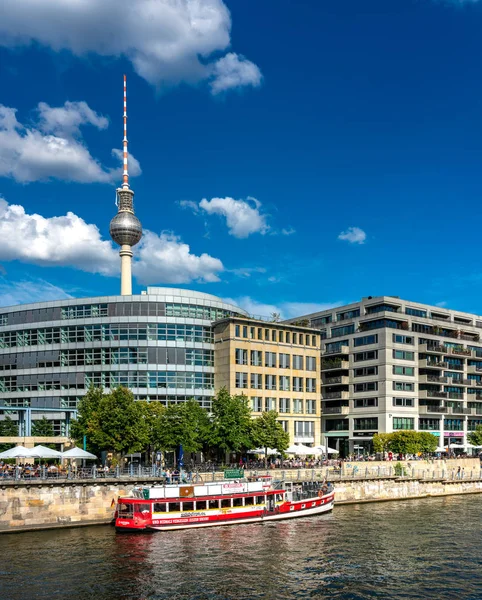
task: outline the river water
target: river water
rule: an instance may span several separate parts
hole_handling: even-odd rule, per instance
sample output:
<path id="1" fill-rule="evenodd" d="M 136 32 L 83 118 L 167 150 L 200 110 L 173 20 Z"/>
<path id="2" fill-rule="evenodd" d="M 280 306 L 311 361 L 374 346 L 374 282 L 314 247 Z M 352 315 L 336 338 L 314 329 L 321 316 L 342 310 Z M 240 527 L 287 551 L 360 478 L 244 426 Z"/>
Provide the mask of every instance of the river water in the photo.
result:
<path id="1" fill-rule="evenodd" d="M 0 536 L 0 600 L 61 599 L 78 600 L 163 599 L 175 600 L 290 599 L 392 599 L 482 600 L 482 495 L 468 496 L 344 506 L 337 506 L 332 514 L 275 523 L 246 525 L 144 535 L 118 534 L 109 526 L 26 533 Z"/>

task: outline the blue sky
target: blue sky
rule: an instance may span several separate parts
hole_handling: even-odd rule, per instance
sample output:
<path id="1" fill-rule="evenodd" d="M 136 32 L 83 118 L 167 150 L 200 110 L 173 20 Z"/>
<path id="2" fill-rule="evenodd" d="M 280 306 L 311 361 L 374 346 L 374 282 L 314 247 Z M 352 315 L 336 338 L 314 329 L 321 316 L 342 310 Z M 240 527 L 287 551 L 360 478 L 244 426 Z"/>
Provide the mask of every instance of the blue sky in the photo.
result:
<path id="1" fill-rule="evenodd" d="M 225 0 L 171 1 L 83 0 L 74 6 L 53 0 L 3 0 L 0 31 L 0 305 L 45 299 L 119 293 L 119 258 L 107 230 L 115 211 L 114 190 L 121 182 L 118 156 L 122 138 L 122 74 L 128 77 L 129 144 L 136 212 L 148 233 L 135 249 L 134 292 L 151 285 L 170 285 L 195 289 L 233 299 L 258 315 L 278 309 L 287 317 L 370 295 L 388 294 L 482 314 L 479 219 L 482 194 L 482 1 L 388 0 Z"/>

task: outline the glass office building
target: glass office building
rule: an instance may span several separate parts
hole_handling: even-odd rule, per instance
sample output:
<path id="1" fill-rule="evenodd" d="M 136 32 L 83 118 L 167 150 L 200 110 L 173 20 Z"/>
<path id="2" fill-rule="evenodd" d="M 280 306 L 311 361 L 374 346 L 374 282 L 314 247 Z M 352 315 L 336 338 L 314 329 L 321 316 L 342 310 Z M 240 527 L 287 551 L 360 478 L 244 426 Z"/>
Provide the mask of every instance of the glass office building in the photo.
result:
<path id="1" fill-rule="evenodd" d="M 68 436 L 70 419 L 75 413 L 79 401 L 91 386 L 102 387 L 107 391 L 121 385 L 130 388 L 136 398 L 165 403 L 180 402 L 193 398 L 206 408 L 210 408 L 214 390 L 214 337 L 212 323 L 222 318 L 246 314 L 241 309 L 209 294 L 179 289 L 150 287 L 140 295 L 85 298 L 21 305 L 0 309 L 0 411 L 18 421 L 20 436 L 30 436 L 32 420 L 46 417 L 53 422 L 55 436 Z"/>

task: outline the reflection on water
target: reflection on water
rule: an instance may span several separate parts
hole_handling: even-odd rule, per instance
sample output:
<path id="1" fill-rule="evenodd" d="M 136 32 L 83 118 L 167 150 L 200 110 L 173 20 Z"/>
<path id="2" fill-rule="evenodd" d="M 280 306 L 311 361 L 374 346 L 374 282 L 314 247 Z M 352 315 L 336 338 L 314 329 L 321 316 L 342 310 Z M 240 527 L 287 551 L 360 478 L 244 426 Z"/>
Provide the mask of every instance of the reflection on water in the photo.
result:
<path id="1" fill-rule="evenodd" d="M 0 596 L 1 600 L 50 599 L 167 599 L 174 600 L 289 599 L 395 599 L 482 600 L 482 576 L 479 566 L 482 560 L 482 497 L 472 496 L 338 507 L 329 515 L 282 522 L 159 533 L 148 535 L 116 534 L 111 526 L 0 536 Z"/>

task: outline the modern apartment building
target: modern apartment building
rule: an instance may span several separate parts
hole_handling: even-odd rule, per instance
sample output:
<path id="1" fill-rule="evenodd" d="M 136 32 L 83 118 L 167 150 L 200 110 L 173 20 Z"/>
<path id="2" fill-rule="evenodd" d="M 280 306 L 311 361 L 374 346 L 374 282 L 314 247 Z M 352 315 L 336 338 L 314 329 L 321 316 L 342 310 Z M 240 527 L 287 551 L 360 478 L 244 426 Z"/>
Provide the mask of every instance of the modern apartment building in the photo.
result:
<path id="1" fill-rule="evenodd" d="M 254 417 L 267 410 L 276 410 L 284 428 L 290 435 L 291 442 L 301 442 L 307 445 L 317 445 L 321 442 L 320 395 L 320 332 L 315 329 L 284 323 L 272 323 L 235 316 L 214 322 L 214 335 L 215 389 L 226 387 L 231 394 L 242 394 L 247 395 Z"/>
<path id="2" fill-rule="evenodd" d="M 466 443 L 468 433 L 482 422 L 482 316 L 411 302 L 393 296 L 365 297 L 359 302 L 293 319 L 291 322 L 319 328 L 322 340 L 322 438 L 345 455 L 361 447 L 371 450 L 371 441 L 374 434 L 406 429 L 430 431 L 440 439 L 439 447 L 453 443 Z"/>

